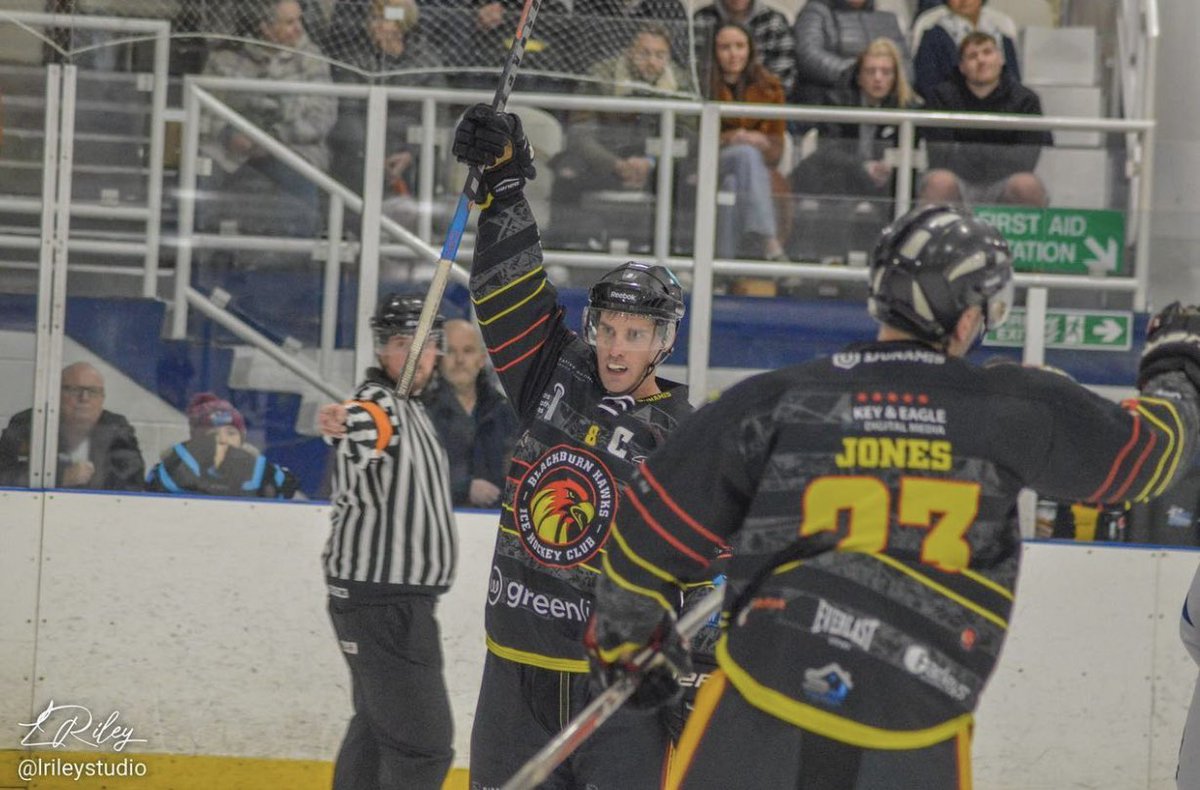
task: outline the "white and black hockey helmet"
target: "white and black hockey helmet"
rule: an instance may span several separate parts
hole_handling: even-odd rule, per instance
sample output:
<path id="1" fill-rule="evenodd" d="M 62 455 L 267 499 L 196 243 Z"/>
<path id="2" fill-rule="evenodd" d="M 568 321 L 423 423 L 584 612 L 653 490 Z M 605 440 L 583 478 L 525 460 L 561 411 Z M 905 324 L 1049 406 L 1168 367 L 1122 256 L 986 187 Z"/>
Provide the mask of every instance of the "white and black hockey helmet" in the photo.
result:
<path id="1" fill-rule="evenodd" d="M 661 342 L 661 349 L 651 367 L 656 366 L 673 351 L 679 323 L 685 312 L 682 288 L 677 278 L 665 266 L 629 261 L 602 276 L 589 290 L 588 303 L 583 316 L 583 331 L 586 342 L 595 347 L 600 314 L 609 311 L 649 317 L 654 321 L 657 339 Z"/>
<path id="2" fill-rule="evenodd" d="M 1013 303 L 1012 259 L 1007 241 L 991 226 L 958 209 L 945 205 L 931 205 L 914 209 L 885 228 L 874 251 L 870 268 L 868 309 L 871 315 L 880 322 L 900 329 L 929 342 L 942 343 L 951 334 L 961 314 L 970 307 L 978 305 L 983 312 L 985 331 L 1000 326 L 1007 319 Z"/>
<path id="3" fill-rule="evenodd" d="M 401 293 L 389 293 L 382 298 L 376 311 L 369 321 L 378 347 L 385 346 L 394 335 L 414 335 L 419 322 L 423 306 L 423 299 L 416 295 Z M 440 313 L 435 315 L 428 339 L 434 341 L 439 350 L 442 349 L 444 317 Z"/>

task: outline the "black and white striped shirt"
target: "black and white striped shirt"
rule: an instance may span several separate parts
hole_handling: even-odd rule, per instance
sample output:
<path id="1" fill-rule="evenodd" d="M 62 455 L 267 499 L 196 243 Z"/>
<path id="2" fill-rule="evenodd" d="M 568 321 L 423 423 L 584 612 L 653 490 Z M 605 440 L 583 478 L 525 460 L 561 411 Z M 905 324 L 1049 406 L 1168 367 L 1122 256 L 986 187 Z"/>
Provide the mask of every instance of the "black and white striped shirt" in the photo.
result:
<path id="1" fill-rule="evenodd" d="M 347 436 L 333 441 L 336 452 L 332 502 L 332 532 L 323 556 L 324 569 L 334 595 L 361 584 L 386 585 L 398 591 L 444 592 L 453 580 L 458 550 L 452 510 L 447 456 L 420 400 L 396 398 L 391 381 L 374 367 L 348 403 Z"/>

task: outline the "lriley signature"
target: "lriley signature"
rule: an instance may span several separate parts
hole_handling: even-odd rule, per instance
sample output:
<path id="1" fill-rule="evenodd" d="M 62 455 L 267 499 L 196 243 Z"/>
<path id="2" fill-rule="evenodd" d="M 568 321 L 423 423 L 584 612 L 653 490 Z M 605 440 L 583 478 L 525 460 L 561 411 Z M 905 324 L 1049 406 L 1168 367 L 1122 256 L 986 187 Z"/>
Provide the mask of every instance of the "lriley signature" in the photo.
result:
<path id="1" fill-rule="evenodd" d="M 52 699 L 44 711 L 40 713 L 32 723 L 17 723 L 19 727 L 29 728 L 19 743 L 23 746 L 61 748 L 70 745 L 80 744 L 96 748 L 110 745 L 113 751 L 120 752 L 130 743 L 146 743 L 145 739 L 133 738 L 133 727 L 124 727 L 119 724 L 120 711 L 114 711 L 102 722 L 97 723 L 89 709 L 79 705 L 57 705 Z"/>

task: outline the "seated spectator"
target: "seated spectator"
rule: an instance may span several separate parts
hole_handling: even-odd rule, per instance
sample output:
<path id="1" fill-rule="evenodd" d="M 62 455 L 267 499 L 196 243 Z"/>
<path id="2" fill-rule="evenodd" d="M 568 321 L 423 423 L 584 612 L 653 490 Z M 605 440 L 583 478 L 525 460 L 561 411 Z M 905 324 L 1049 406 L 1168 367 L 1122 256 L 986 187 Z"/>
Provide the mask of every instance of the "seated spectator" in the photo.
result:
<path id="1" fill-rule="evenodd" d="M 143 488 L 144 464 L 134 429 L 124 417 L 104 409 L 105 397 L 105 381 L 99 371 L 89 363 L 79 362 L 65 367 L 62 372 L 56 479 L 59 488 L 136 491 Z M 28 486 L 33 410 L 28 409 L 14 415 L 0 437 L 0 486 Z"/>
<path id="2" fill-rule="evenodd" d="M 981 32 L 992 36 L 1003 55 L 1002 63 L 1005 72 L 1017 83 L 1021 80 L 1016 45 L 1017 30 L 1014 20 L 1001 12 L 983 7 L 987 0 L 946 0 L 946 4 L 925 12 L 914 21 L 912 31 L 914 59 L 915 85 L 919 94 L 928 102 L 932 91 L 956 73 L 963 40 L 972 32 Z"/>
<path id="3" fill-rule="evenodd" d="M 581 196 L 587 191 L 603 190 L 653 191 L 655 184 L 655 159 L 647 153 L 647 141 L 658 134 L 659 116 L 652 113 L 619 113 L 586 111 L 573 114 L 569 119 L 564 147 L 549 163 L 555 175 L 551 201 L 553 216 L 550 226 L 556 229 L 570 226 L 574 237 L 586 237 L 587 229 L 579 226 L 587 221 L 580 213 Z M 590 71 L 591 81 L 583 87 L 587 92 L 620 97 L 661 95 L 681 90 L 687 79 L 681 68 L 671 60 L 671 46 L 668 32 L 659 25 L 647 25 L 638 30 L 621 56 L 596 64 Z"/>
<path id="4" fill-rule="evenodd" d="M 748 255 L 773 260 L 785 260 L 772 193 L 787 192 L 786 182 L 776 170 L 784 148 L 785 122 L 781 120 L 722 117 L 721 122 L 719 172 L 720 190 L 736 194 L 734 208 L 718 212 L 717 252 L 720 258 L 734 258 L 743 247 Z M 784 103 L 784 92 L 779 80 L 759 63 L 754 41 L 748 29 L 738 23 L 725 22 L 716 30 L 712 55 L 714 66 L 708 97 L 719 102 Z"/>
<path id="5" fill-rule="evenodd" d="M 1039 500 L 1035 522 L 1035 537 L 1041 539 L 1061 539 L 1081 541 L 1124 542 L 1129 540 L 1128 524 L 1130 508 L 1126 503 L 1109 504 L 1102 507 L 1083 503 L 1061 503 L 1048 500 Z"/>
<path id="6" fill-rule="evenodd" d="M 242 414 L 227 401 L 210 392 L 195 394 L 186 410 L 191 436 L 187 441 L 176 444 L 162 454 L 162 460 L 151 469 L 146 481 L 147 490 L 159 492 L 286 499 L 293 498 L 299 481 L 285 468 L 270 462 L 245 440 L 246 425 Z"/>
<path id="7" fill-rule="evenodd" d="M 844 89 L 853 87 L 860 54 L 876 39 L 885 38 L 894 42 L 899 53 L 898 62 L 907 81 L 910 76 L 907 45 L 895 13 L 875 10 L 875 0 L 809 0 L 798 14 L 794 29 L 796 45 L 797 73 L 795 98 L 798 103 L 818 104 L 828 100 L 830 89 Z"/>
<path id="8" fill-rule="evenodd" d="M 489 508 L 498 506 L 505 484 L 505 474 L 517 434 L 518 424 L 516 414 L 500 391 L 491 382 L 486 368 L 487 356 L 480 333 L 471 321 L 452 319 L 444 323 L 446 349 L 439 366 L 440 378 L 424 397 L 428 413 L 447 452 L 449 462 L 452 500 L 455 506 Z"/>
<path id="9" fill-rule="evenodd" d="M 218 218 L 237 218 L 242 232 L 309 237 L 317 235 L 321 224 L 319 192 L 316 185 L 252 142 L 248 135 L 220 122 L 204 142 L 204 154 L 213 159 L 219 171 L 213 186 L 222 193 L 221 201 L 237 200 L 236 206 L 215 206 Z M 301 8 L 297 0 L 254 0 L 243 21 L 241 35 L 260 39 L 262 44 L 237 41 L 211 53 L 203 73 L 215 76 L 318 83 L 331 82 L 330 69 L 323 54 L 310 42 L 301 23 Z M 328 135 L 337 120 L 337 98 L 330 96 L 234 91 L 220 96 L 230 107 L 285 144 L 318 169 L 329 169 Z M 273 203 L 263 217 L 255 215 L 256 202 L 262 202 L 263 193 L 287 199 L 291 204 L 286 212 Z"/>
<path id="10" fill-rule="evenodd" d="M 364 14 L 361 7 L 341 3 L 335 11 L 333 44 L 328 49 L 330 56 L 352 68 L 335 68 L 334 81 L 343 82 L 437 86 L 445 84 L 439 71 L 443 67 L 439 56 L 425 45 L 416 34 L 420 11 L 413 0 L 371 0 Z M 411 227 L 416 221 L 416 162 L 419 146 L 407 143 L 407 129 L 421 124 L 421 105 L 417 102 L 391 101 L 389 105 L 383 178 L 386 214 Z M 366 100 L 353 98 L 340 101 L 337 121 L 329 137 L 332 160 L 332 174 L 356 192 L 362 191 L 366 148 Z"/>
<path id="11" fill-rule="evenodd" d="M 714 0 L 713 4 L 700 9 L 694 15 L 695 24 L 710 26 L 714 35 L 729 22 L 745 27 L 752 39 L 755 50 L 759 53 L 761 66 L 779 81 L 786 97 L 793 91 L 796 79 L 796 43 L 787 18 L 761 0 Z M 710 58 L 709 68 L 716 72 L 716 63 Z"/>
<path id="12" fill-rule="evenodd" d="M 807 194 L 858 196 L 875 201 L 879 216 L 890 214 L 884 207 L 895 191 L 893 167 L 885 160 L 884 152 L 898 143 L 898 125 L 892 124 L 826 123 L 820 126 L 819 141 L 816 151 L 799 163 L 792 173 L 792 191 Z M 919 104 L 904 74 L 902 55 L 896 44 L 890 38 L 877 38 L 857 58 L 854 83 L 851 87 L 827 90 L 823 104 L 876 109 L 912 109 Z"/>
<path id="13" fill-rule="evenodd" d="M 976 204 L 1002 203 L 1044 207 L 1048 201 L 1045 186 L 1033 172 L 1042 146 L 1054 143 L 1048 131 L 996 129 L 930 128 L 925 132 L 932 169 L 923 180 L 919 194 L 922 201 Z M 1002 70 L 1003 56 L 992 35 L 978 31 L 969 35 L 961 42 L 959 72 L 933 90 L 927 100 L 927 109 L 954 112 L 979 112 L 1042 115 L 1039 97 Z"/>

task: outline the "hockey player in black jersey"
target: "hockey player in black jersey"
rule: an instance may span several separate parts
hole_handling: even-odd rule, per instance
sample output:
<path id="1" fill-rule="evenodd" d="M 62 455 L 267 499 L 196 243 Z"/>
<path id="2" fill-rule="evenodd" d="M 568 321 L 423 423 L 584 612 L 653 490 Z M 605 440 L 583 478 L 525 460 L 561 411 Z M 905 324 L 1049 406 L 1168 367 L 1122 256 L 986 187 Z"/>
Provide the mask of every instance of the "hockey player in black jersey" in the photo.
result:
<path id="1" fill-rule="evenodd" d="M 472 735 L 470 766 L 472 788 L 499 787 L 591 699 L 587 658 L 581 643 L 604 553 L 613 550 L 612 526 L 627 514 L 620 492 L 641 460 L 661 444 L 682 417 L 691 412 L 684 387 L 654 376 L 657 368 L 672 350 L 684 306 L 681 288 L 669 269 L 631 261 L 604 275 L 590 292 L 581 335 L 566 327 L 555 289 L 544 273 L 538 228 L 521 188 L 534 174 L 532 154 L 518 117 L 479 104 L 467 111 L 457 130 L 453 151 L 460 161 L 485 168 L 477 201 L 482 207 L 470 284 L 479 323 L 497 372 L 522 424 L 506 485 L 485 614 L 488 651 Z M 660 787 L 670 743 L 663 717 L 625 712 L 610 720 L 556 772 L 546 787 L 632 790 Z"/>
<path id="2" fill-rule="evenodd" d="M 833 356 L 750 378 L 693 416 L 642 466 L 628 490 L 599 587 L 588 649 L 601 679 L 619 672 L 631 650 L 659 641 L 674 655 L 670 611 L 677 585 L 705 578 L 713 546 L 731 544 L 723 636 L 716 650 L 719 668 L 703 687 L 682 736 L 666 787 L 935 790 L 969 788 L 972 715 L 1000 652 L 1012 608 L 1020 554 L 1015 502 L 1023 485 L 1060 500 L 1094 502 L 1141 501 L 1162 493 L 1190 464 L 1200 422 L 1200 311 L 1173 305 L 1153 319 L 1139 369 L 1140 397 L 1115 405 L 1056 373 L 1014 366 L 978 367 L 961 359 L 986 329 L 1003 321 L 1012 297 L 1009 247 L 993 229 L 948 207 L 932 206 L 911 212 L 884 231 L 870 264 L 870 313 L 882 324 L 876 341 L 852 345 Z"/>

